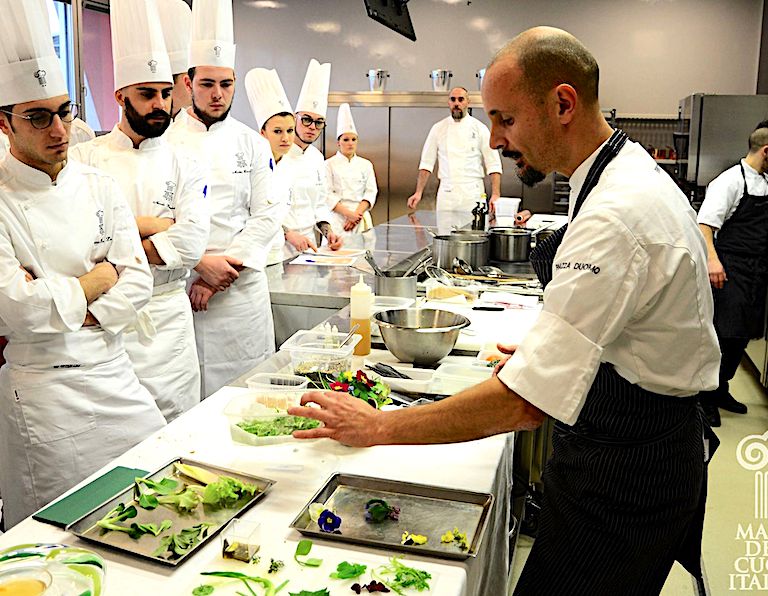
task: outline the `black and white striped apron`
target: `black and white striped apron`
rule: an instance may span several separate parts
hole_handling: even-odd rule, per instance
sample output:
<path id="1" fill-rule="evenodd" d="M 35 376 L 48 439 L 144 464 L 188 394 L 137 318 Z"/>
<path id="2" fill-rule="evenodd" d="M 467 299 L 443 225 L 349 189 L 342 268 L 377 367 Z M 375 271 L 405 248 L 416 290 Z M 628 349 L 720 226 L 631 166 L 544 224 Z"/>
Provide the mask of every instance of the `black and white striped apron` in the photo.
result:
<path id="1" fill-rule="evenodd" d="M 613 596 L 647 596 L 659 593 L 675 559 L 690 572 L 700 578 L 700 545 L 706 489 L 706 475 L 701 420 L 695 398 L 682 398 L 659 395 L 632 384 L 617 374 L 612 365 L 602 362 L 575 426 L 556 422 L 553 435 L 553 456 L 545 467 L 543 500 L 538 533 L 514 595 Z M 603 148 L 590 170 L 575 204 L 573 218 L 577 215 L 585 199 L 597 183 L 602 172 L 625 144 L 627 135 L 617 129 Z M 554 256 L 566 231 L 562 228 L 534 249 L 530 260 L 544 286 L 551 280 Z"/>

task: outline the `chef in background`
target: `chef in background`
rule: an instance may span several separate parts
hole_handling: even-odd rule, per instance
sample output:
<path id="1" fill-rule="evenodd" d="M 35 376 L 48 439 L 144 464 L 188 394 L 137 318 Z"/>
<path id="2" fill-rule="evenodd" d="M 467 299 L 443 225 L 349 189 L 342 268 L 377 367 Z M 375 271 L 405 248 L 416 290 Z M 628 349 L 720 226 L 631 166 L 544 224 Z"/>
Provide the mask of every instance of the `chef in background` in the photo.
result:
<path id="1" fill-rule="evenodd" d="M 333 212 L 332 226 L 338 235 L 342 237 L 367 231 L 373 227 L 370 211 L 375 202 L 378 191 L 373 165 L 370 161 L 357 155 L 358 136 L 349 104 L 344 102 L 339 108 L 336 133 L 338 150 L 335 155 L 326 160 L 326 176 L 328 184 L 328 204 Z"/>
<path id="2" fill-rule="evenodd" d="M 252 368 L 275 352 L 274 329 L 265 267 L 269 247 L 279 227 L 282 205 L 272 194 L 271 150 L 268 142 L 255 131 L 229 115 L 235 90 L 235 46 L 233 38 L 232 3 L 215 0 L 195 0 L 193 5 L 190 53 L 190 69 L 185 80 L 192 97 L 192 106 L 180 112 L 167 132 L 169 142 L 209 167 L 206 179 L 211 216 L 211 230 L 206 252 L 192 275 L 188 290 L 194 314 L 195 333 L 201 370 L 201 396 L 206 397 Z"/>
<path id="3" fill-rule="evenodd" d="M 294 141 L 296 120 L 278 74 L 275 69 L 254 68 L 246 74 L 245 85 L 250 105 L 261 134 L 270 144 L 273 160 L 272 195 L 282 206 L 281 221 L 287 215 L 292 199 L 295 160 L 288 155 Z M 276 233 L 269 250 L 268 265 L 283 262 L 285 241 L 282 227 Z"/>
<path id="4" fill-rule="evenodd" d="M 309 63 L 296 105 L 296 132 L 294 145 L 288 154 L 296 163 L 291 206 L 287 216 L 282 223 L 286 242 L 284 254 L 286 259 L 306 250 L 317 250 L 315 230 L 318 229 L 331 250 L 338 250 L 342 243 L 330 224 L 331 215 L 327 205 L 327 191 L 324 155 L 313 145 L 326 125 L 326 119 L 331 69 L 331 63 L 321 64 L 312 58 Z"/>
<path id="5" fill-rule="evenodd" d="M 191 96 L 184 79 L 188 69 L 190 34 L 192 15 L 190 6 L 183 0 L 157 0 L 157 6 L 173 77 L 173 90 L 171 94 L 171 118 L 175 118 L 181 110 L 191 106 Z"/>
<path id="6" fill-rule="evenodd" d="M 9 137 L 10 151 L 0 162 L 0 330 L 10 340 L 5 350 L 6 363 L 0 370 L 0 483 L 6 528 L 14 525 L 166 424 L 152 397 L 139 382 L 123 346 L 123 331 L 136 321 L 137 312 L 151 299 L 152 278 L 131 211 L 118 184 L 108 174 L 67 158 L 69 130 L 77 107 L 71 102 L 53 45 L 44 0 L 0 0 L 0 130 Z"/>
<path id="7" fill-rule="evenodd" d="M 170 112 L 173 77 L 154 0 L 113 0 L 109 8 L 114 66 L 115 98 L 121 109 L 121 119 L 111 132 L 87 143 L 79 145 L 70 152 L 72 158 L 107 172 L 118 181 L 131 207 L 154 280 L 153 299 L 140 311 L 137 324 L 125 332 L 125 346 L 139 380 L 152 394 L 168 423 L 200 402 L 200 375 L 191 307 L 186 292 L 186 280 L 203 255 L 208 242 L 209 218 L 202 168 L 184 156 L 163 137 L 171 121 Z"/>
<path id="8" fill-rule="evenodd" d="M 729 392 L 729 381 L 733 378 L 750 339 L 762 337 L 764 333 L 766 294 L 768 290 L 768 121 L 762 121 L 755 128 L 748 138 L 748 153 L 739 163 L 724 171 L 708 185 L 697 219 L 707 244 L 709 277 L 713 290 L 715 310 L 714 321 L 721 352 L 719 386 L 715 390 L 701 394 L 702 404 L 712 426 L 720 426 L 719 408 L 738 414 L 746 414 L 747 406 L 734 398 Z"/>
<path id="9" fill-rule="evenodd" d="M 71 123 L 69 147 L 71 148 L 78 144 L 87 142 L 96 138 L 95 132 L 93 130 L 87 123 L 77 116 Z"/>
<path id="10" fill-rule="evenodd" d="M 477 203 L 483 201 L 485 192 L 484 177 L 489 174 L 491 181 L 490 209 L 500 194 L 502 167 L 498 152 L 489 146 L 490 133 L 487 126 L 469 114 L 469 93 L 464 87 L 455 87 L 450 92 L 448 100 L 450 115 L 433 125 L 423 147 L 415 192 L 407 200 L 407 207 L 414 210 L 421 201 L 424 189 L 437 161 L 439 183 L 436 206 L 440 231 L 445 233 L 453 225 L 465 224 L 471 216 L 471 211 Z"/>

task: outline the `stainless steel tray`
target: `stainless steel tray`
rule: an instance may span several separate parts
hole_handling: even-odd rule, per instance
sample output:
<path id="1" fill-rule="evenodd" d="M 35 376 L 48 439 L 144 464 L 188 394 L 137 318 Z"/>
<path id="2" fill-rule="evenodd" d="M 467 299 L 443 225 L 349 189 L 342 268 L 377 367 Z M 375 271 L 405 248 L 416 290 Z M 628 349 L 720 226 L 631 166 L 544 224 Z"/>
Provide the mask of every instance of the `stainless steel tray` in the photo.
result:
<path id="1" fill-rule="evenodd" d="M 493 495 L 489 494 L 340 473 L 333 474 L 289 526 L 305 535 L 330 540 L 403 551 L 442 558 L 460 560 L 476 556 L 479 550 L 492 507 Z M 372 498 L 382 498 L 390 505 L 400 507 L 399 521 L 386 520 L 380 523 L 365 522 L 365 503 Z M 317 502 L 322 503 L 342 519 L 340 534 L 327 533 L 320 530 L 309 514 L 310 505 Z M 440 542 L 441 535 L 455 527 L 466 533 L 469 546 L 468 551 L 462 551 L 455 543 L 445 544 Z M 423 545 L 404 546 L 400 543 L 403 531 L 427 536 L 428 542 Z"/>
<path id="2" fill-rule="evenodd" d="M 179 462 L 196 466 L 220 475 L 225 475 L 259 487 L 259 492 L 247 501 L 243 500 L 233 508 L 213 509 L 201 504 L 190 514 L 181 514 L 174 508 L 160 505 L 155 510 L 147 510 L 138 506 L 134 497 L 134 485 L 69 525 L 65 529 L 85 540 L 125 552 L 138 557 L 151 560 L 165 565 L 176 566 L 184 561 L 218 533 L 227 523 L 251 507 L 267 493 L 275 481 L 238 472 L 185 458 L 177 458 L 146 477 L 158 481 L 166 476 L 181 479 L 186 485 L 201 484 L 175 471 L 174 464 Z M 173 525 L 159 536 L 145 535 L 137 540 L 133 539 L 125 532 L 113 531 L 104 532 L 94 524 L 120 503 L 137 505 L 138 517 L 125 521 L 124 526 L 133 523 L 160 523 L 166 519 L 171 520 Z M 159 547 L 162 538 L 171 533 L 177 533 L 186 528 L 196 525 L 202 522 L 212 523 L 207 536 L 185 554 L 175 559 L 168 560 L 151 554 Z"/>

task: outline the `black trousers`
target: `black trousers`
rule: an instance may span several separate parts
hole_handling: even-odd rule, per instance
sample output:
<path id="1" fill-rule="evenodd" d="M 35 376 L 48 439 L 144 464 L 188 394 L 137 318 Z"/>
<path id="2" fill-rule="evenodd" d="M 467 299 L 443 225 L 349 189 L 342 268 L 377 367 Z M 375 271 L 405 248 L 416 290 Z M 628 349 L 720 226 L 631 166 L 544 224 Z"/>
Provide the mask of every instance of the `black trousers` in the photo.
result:
<path id="1" fill-rule="evenodd" d="M 718 388 L 712 391 L 702 392 L 700 396 L 702 404 L 716 406 L 719 399 L 729 396 L 729 381 L 733 378 L 750 340 L 747 338 L 725 338 L 719 337 L 718 339 L 721 352 L 721 359 L 719 377 L 719 384 Z"/>

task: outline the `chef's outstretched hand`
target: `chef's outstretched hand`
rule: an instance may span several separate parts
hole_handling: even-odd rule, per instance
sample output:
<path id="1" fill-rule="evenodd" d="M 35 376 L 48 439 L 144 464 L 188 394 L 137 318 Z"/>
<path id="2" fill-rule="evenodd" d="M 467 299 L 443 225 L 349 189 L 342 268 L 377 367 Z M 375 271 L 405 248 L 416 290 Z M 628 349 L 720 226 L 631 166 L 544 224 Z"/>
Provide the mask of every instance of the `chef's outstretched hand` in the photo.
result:
<path id="1" fill-rule="evenodd" d="M 721 289 L 723 288 L 725 283 L 728 279 L 726 273 L 722 264 L 717 257 L 708 258 L 708 271 L 710 283 L 714 288 Z"/>
<path id="2" fill-rule="evenodd" d="M 358 447 L 367 447 L 375 443 L 370 438 L 374 435 L 371 431 L 377 423 L 377 418 L 383 414 L 362 400 L 342 392 L 321 391 L 311 391 L 303 395 L 301 399 L 302 406 L 295 406 L 288 409 L 290 415 L 307 417 L 320 421 L 324 425 L 314 429 L 299 431 L 294 431 L 293 436 L 298 439 L 331 438 L 349 446 Z M 306 406 L 310 403 L 317 404 L 320 408 Z"/>
<path id="3" fill-rule="evenodd" d="M 285 238 L 297 251 L 302 252 L 310 249 L 315 252 L 317 252 L 317 246 L 310 239 L 296 231 L 291 230 L 286 232 L 285 233 Z"/>
<path id="4" fill-rule="evenodd" d="M 512 355 L 516 351 L 518 346 L 514 344 L 505 344 L 497 343 L 497 349 L 503 354 L 505 354 L 495 366 L 493 372 L 493 376 L 496 376 Z"/>
<path id="5" fill-rule="evenodd" d="M 207 310 L 208 303 L 210 299 L 216 292 L 215 288 L 208 284 L 199 277 L 191 286 L 189 292 L 190 303 L 193 311 L 198 312 Z"/>
<path id="6" fill-rule="evenodd" d="M 423 196 L 419 193 L 415 193 L 407 199 L 407 207 L 411 209 L 415 209 L 421 200 Z"/>
<path id="7" fill-rule="evenodd" d="M 204 255 L 196 267 L 195 270 L 205 282 L 211 286 L 217 291 L 224 291 L 239 277 L 238 268 L 242 266 L 242 261 L 234 258 L 223 255 Z"/>
<path id="8" fill-rule="evenodd" d="M 342 237 L 338 236 L 331 231 L 329 231 L 326 237 L 327 241 L 328 248 L 329 248 L 333 251 L 339 250 L 343 244 Z"/>

